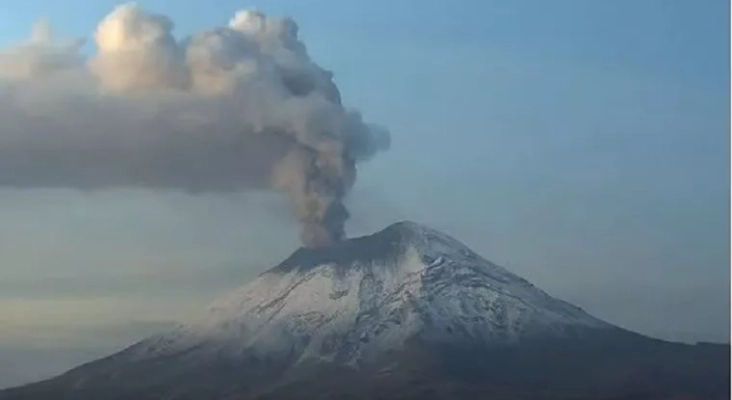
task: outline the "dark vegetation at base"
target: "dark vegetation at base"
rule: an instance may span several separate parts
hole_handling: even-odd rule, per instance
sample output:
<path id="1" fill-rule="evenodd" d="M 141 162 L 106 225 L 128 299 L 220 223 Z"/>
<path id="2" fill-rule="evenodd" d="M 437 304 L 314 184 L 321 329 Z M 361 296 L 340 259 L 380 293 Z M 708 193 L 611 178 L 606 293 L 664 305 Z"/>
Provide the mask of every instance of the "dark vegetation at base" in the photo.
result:
<path id="1" fill-rule="evenodd" d="M 345 399 L 423 399 L 427 400 L 458 399 L 612 399 L 637 400 L 672 399 L 730 399 L 729 357 L 731 348 L 727 345 L 685 345 L 660 341 L 621 331 L 601 335 L 579 342 L 558 340 L 540 341 L 520 346 L 476 353 L 475 349 L 442 349 L 426 353 L 419 351 L 401 356 L 404 363 L 401 368 L 390 374 L 371 373 L 367 379 L 357 373 L 335 375 L 335 370 L 320 377 L 312 376 L 274 389 L 264 397 L 242 397 L 272 400 L 320 398 Z M 336 381 L 325 378 L 329 375 L 342 377 Z M 326 393 L 331 397 L 319 397 L 318 393 Z"/>
<path id="2" fill-rule="evenodd" d="M 665 342 L 618 330 L 610 330 L 579 340 L 543 340 L 500 349 L 438 347 L 414 342 L 407 351 L 392 354 L 359 369 L 328 364 L 309 364 L 287 369 L 287 363 L 267 364 L 264 360 L 218 358 L 191 366 L 184 354 L 165 359 L 120 367 L 103 360 L 80 368 L 52 380 L 16 389 L 0 391 L 0 400 L 240 400 L 383 399 L 387 400 L 496 399 L 595 399 L 640 400 L 729 399 L 729 345 L 688 345 Z"/>

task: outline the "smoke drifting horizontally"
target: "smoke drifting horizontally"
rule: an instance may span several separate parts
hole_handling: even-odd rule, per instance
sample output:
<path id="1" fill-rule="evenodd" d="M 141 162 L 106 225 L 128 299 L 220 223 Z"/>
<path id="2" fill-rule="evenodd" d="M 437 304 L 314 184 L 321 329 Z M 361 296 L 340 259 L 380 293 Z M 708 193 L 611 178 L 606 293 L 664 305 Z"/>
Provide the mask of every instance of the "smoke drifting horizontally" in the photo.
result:
<path id="1" fill-rule="evenodd" d="M 293 20 L 272 18 L 255 11 L 238 11 L 228 26 L 197 33 L 180 42 L 172 36 L 173 23 L 165 16 L 147 13 L 134 4 L 121 5 L 101 21 L 95 33 L 96 53 L 88 59 L 81 54 L 82 41 L 63 43 L 55 40 L 47 22 L 37 24 L 30 41 L 0 53 L 0 186 L 24 188 L 56 187 L 95 189 L 119 186 L 221 192 L 270 187 L 288 193 L 302 227 L 302 242 L 307 246 L 322 246 L 344 238 L 344 223 L 349 215 L 342 202 L 355 180 L 356 164 L 389 147 L 389 133 L 385 129 L 365 123 L 358 112 L 344 108 L 331 73 L 311 61 Z"/>

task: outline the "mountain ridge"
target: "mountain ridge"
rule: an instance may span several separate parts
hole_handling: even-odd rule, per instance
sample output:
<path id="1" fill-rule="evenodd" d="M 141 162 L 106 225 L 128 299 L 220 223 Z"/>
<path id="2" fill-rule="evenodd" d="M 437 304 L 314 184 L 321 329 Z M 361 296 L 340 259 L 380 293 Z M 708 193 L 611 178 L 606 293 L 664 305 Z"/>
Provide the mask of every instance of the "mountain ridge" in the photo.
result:
<path id="1" fill-rule="evenodd" d="M 241 320 L 254 319 L 242 324 L 248 327 L 255 326 L 263 315 L 269 323 L 278 318 L 285 318 L 284 324 L 290 323 L 292 319 L 307 316 L 308 332 L 320 329 L 322 320 L 345 319 L 343 331 L 360 332 L 359 341 L 384 333 L 360 329 L 359 320 L 385 310 L 400 315 L 368 319 L 394 327 L 393 320 L 398 326 L 397 334 L 405 329 L 405 323 L 415 323 L 434 334 L 434 327 L 426 325 L 444 318 L 452 319 L 458 329 L 470 331 L 471 336 L 490 336 L 495 343 L 501 338 L 492 334 L 498 329 L 510 341 L 525 327 L 536 325 L 536 329 L 548 330 L 572 324 L 609 328 L 609 324 L 592 317 L 577 307 L 551 297 L 527 281 L 484 259 L 456 240 L 438 231 L 410 222 L 400 222 L 372 235 L 346 241 L 328 249 L 300 249 L 282 263 L 264 273 L 254 281 L 215 303 L 204 326 L 240 324 Z M 486 326 L 486 322 L 505 321 L 506 326 Z M 281 307 L 271 314 L 267 314 L 267 307 Z M 243 333 L 234 331 L 233 335 L 238 341 Z M 467 323 L 464 319 L 471 319 L 478 324 Z M 551 321 L 535 322 L 540 317 Z M 464 321 L 454 321 L 456 316 Z"/>
<path id="2" fill-rule="evenodd" d="M 112 356 L 78 367 L 56 378 L 33 385 L 0 392 L 0 400 L 134 400 L 198 400 L 322 398 L 356 398 L 417 399 L 468 398 L 487 393 L 515 398 L 597 398 L 598 391 L 617 394 L 621 398 L 661 399 L 670 394 L 729 394 L 729 346 L 689 346 L 652 339 L 618 328 L 540 290 L 526 280 L 487 260 L 446 234 L 412 222 L 400 222 L 372 235 L 348 240 L 326 249 L 301 249 L 245 285 L 214 302 L 207 313 L 200 318 L 144 340 Z"/>

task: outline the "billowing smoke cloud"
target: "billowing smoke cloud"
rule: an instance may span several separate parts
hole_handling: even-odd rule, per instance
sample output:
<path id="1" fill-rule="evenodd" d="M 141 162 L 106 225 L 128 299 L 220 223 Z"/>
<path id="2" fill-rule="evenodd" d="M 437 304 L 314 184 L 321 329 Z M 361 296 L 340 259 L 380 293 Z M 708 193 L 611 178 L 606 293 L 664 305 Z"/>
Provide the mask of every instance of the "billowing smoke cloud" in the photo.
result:
<path id="1" fill-rule="evenodd" d="M 179 42 L 172 34 L 173 24 L 166 16 L 147 13 L 134 4 L 120 5 L 100 23 L 95 33 L 96 53 L 88 59 L 82 56 L 80 41 L 62 42 L 54 39 L 48 23 L 38 23 L 29 42 L 0 53 L 0 185 L 23 188 L 52 187 L 91 189 L 120 186 L 186 190 L 191 192 L 244 190 L 254 188 L 271 188 L 288 193 L 302 227 L 302 241 L 308 246 L 323 246 L 344 237 L 344 223 L 348 216 L 342 201 L 354 182 L 357 164 L 389 146 L 389 132 L 364 122 L 358 112 L 344 108 L 330 72 L 311 61 L 293 20 L 272 18 L 255 11 L 240 11 L 227 26 L 197 33 Z"/>

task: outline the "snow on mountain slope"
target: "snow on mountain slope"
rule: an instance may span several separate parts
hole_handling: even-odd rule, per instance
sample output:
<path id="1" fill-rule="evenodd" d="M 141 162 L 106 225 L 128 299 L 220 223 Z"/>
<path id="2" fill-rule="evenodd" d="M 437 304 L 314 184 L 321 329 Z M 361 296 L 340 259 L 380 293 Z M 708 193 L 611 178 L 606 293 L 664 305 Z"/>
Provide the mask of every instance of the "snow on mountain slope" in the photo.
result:
<path id="1" fill-rule="evenodd" d="M 350 364 L 400 348 L 409 340 L 424 340 L 436 343 L 466 342 L 495 346 L 515 343 L 527 338 L 562 337 L 590 329 L 612 328 L 612 326 L 589 315 L 577 307 L 551 297 L 525 280 L 482 258 L 454 239 L 437 231 L 409 222 L 400 222 L 370 236 L 348 240 L 326 249 L 300 249 L 285 261 L 234 292 L 216 301 L 202 318 L 178 328 L 175 332 L 154 337 L 131 348 L 128 356 L 145 358 L 188 351 L 245 354 L 260 358 L 305 360 L 314 359 Z"/>
<path id="2" fill-rule="evenodd" d="M 202 318 L 146 340 L 110 356 L 85 364 L 47 381 L 0 391 L 0 400 L 282 400 L 326 398 L 424 400 L 491 398 L 532 399 L 627 399 L 660 400 L 680 397 L 715 399 L 729 398 L 729 346 L 675 344 L 644 337 L 595 319 L 578 308 L 550 296 L 499 266 L 493 265 L 447 235 L 412 223 L 398 223 L 370 236 L 344 241 L 326 249 L 296 251 L 290 258 L 214 304 Z"/>
<path id="3" fill-rule="evenodd" d="M 729 398 L 729 346 L 691 346 L 664 342 L 626 331 L 601 321 L 569 304 L 551 297 L 524 280 L 482 258 L 463 245 L 442 233 L 411 223 L 398 223 L 370 236 L 348 240 L 326 249 L 296 251 L 290 258 L 214 304 L 202 318 L 146 340 L 110 356 L 82 365 L 54 378 L 31 385 L 0 391 L 0 400 L 282 400 L 327 398 L 429 400 L 488 398 L 535 399 L 667 399 L 686 394 L 696 398 Z"/>

